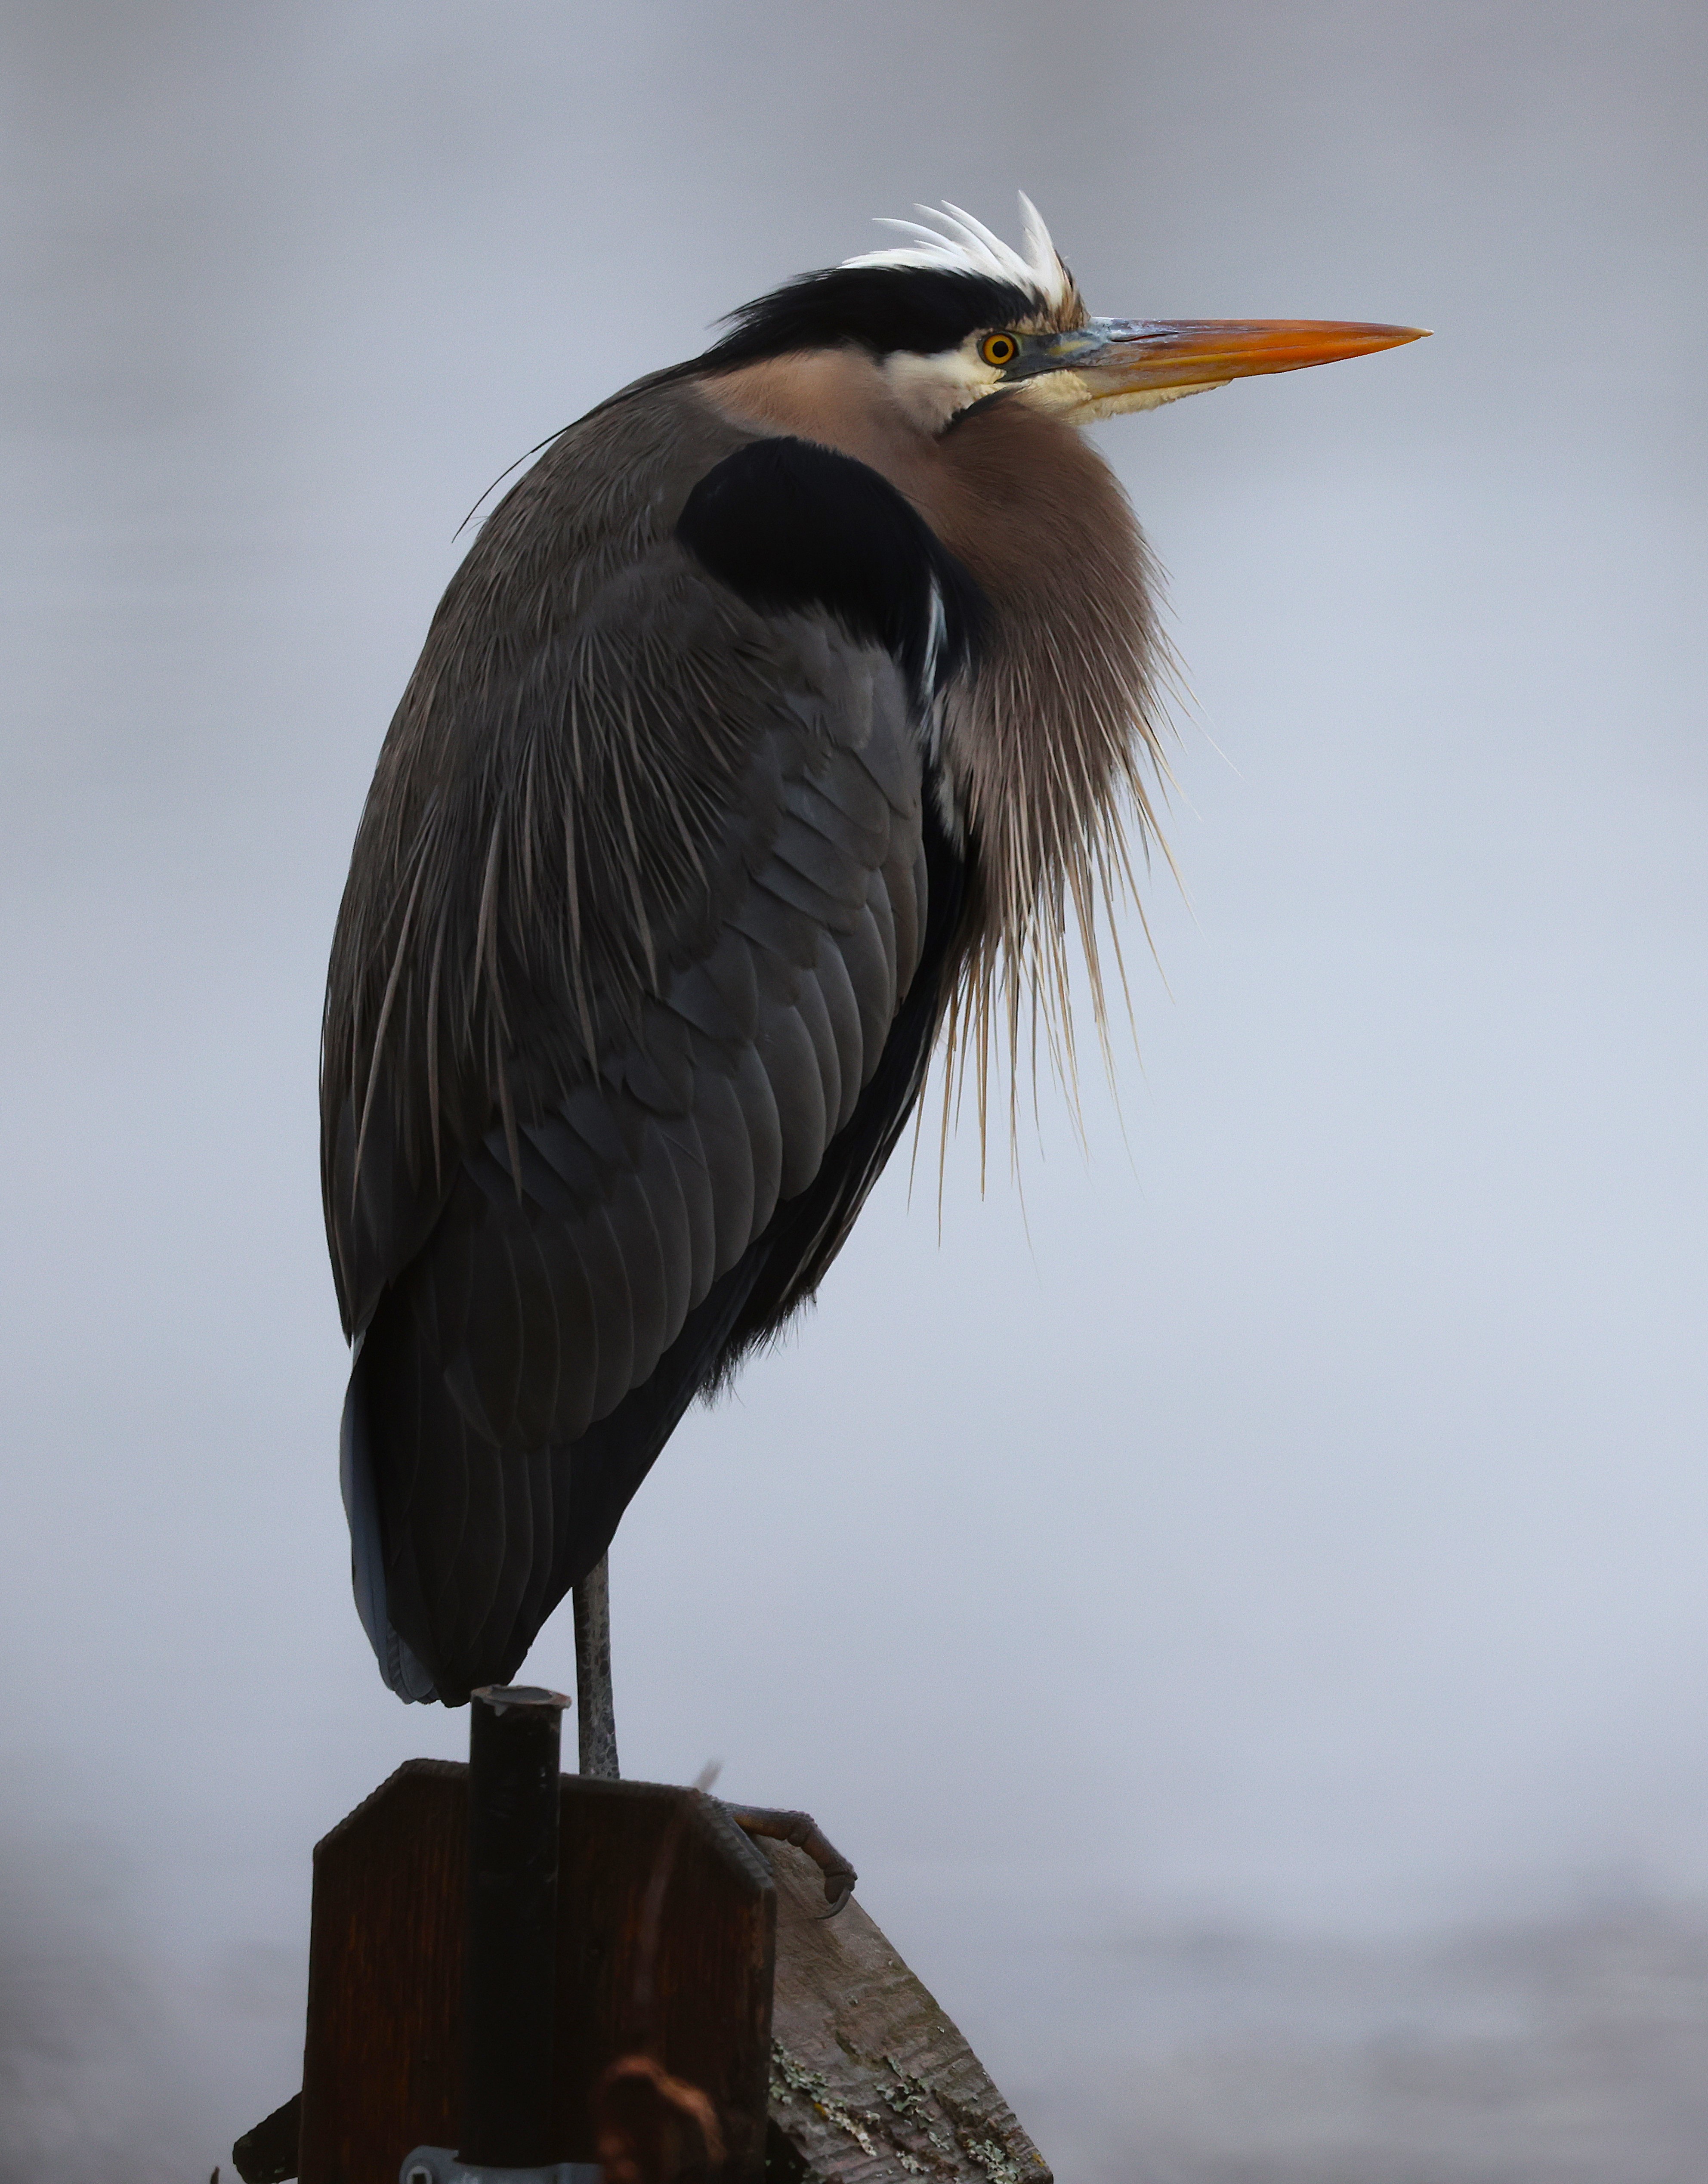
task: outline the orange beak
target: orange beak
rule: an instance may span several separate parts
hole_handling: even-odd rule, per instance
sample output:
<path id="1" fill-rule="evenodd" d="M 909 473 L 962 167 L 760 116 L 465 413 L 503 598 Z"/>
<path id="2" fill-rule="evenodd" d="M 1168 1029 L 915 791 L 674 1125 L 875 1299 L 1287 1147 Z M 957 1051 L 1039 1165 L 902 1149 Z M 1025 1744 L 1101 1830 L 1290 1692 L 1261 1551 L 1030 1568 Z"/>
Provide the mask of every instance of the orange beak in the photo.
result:
<path id="1" fill-rule="evenodd" d="M 1247 376 L 1288 371 L 1371 353 L 1425 337 L 1427 329 L 1357 322 L 1289 320 L 1155 322 L 1093 319 L 1088 326 L 1043 341 L 1021 360 L 1015 376 L 1033 380 L 1038 399 L 1077 422 L 1154 405 Z"/>
<path id="2" fill-rule="evenodd" d="M 1097 347 L 1073 366 L 1086 375 L 1099 398 L 1159 388 L 1221 385 L 1239 377 L 1288 371 L 1380 351 L 1425 337 L 1428 330 L 1407 326 L 1335 321 L 1289 320 L 1162 322 L 1099 320 L 1086 331 L 1101 337 Z"/>

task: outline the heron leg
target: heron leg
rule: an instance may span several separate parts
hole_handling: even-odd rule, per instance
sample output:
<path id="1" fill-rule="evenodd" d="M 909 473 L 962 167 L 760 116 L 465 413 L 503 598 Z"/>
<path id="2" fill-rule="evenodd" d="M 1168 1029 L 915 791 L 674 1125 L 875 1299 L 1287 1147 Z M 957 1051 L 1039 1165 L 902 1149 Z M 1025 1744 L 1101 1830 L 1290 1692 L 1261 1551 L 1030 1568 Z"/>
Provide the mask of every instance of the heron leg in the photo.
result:
<path id="1" fill-rule="evenodd" d="M 810 1814 L 796 1811 L 751 1808 L 726 1802 L 728 1816 L 749 1835 L 786 1841 L 803 1850 L 820 1868 L 824 1876 L 824 1892 L 831 1908 L 823 1916 L 831 1918 L 843 1908 L 851 1897 L 858 1877 L 854 1869 L 829 1841 Z"/>
<path id="2" fill-rule="evenodd" d="M 579 1773 L 585 1777 L 615 1780 L 620 1775 L 615 1729 L 610 1655 L 608 1558 L 604 1557 L 573 1590 L 572 1608 L 576 1674 Z"/>

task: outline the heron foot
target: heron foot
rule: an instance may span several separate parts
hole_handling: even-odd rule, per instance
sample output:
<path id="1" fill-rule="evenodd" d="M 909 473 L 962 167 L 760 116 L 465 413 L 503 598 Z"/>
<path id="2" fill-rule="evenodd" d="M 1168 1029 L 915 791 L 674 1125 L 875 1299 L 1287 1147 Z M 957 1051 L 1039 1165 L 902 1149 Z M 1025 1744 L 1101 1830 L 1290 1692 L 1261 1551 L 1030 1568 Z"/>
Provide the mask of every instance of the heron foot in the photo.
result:
<path id="1" fill-rule="evenodd" d="M 826 1919 L 836 1916 L 850 1900 L 858 1878 L 854 1869 L 832 1845 L 810 1814 L 803 1812 L 748 1807 L 726 1802 L 724 1808 L 738 1826 L 751 1836 L 785 1841 L 803 1850 L 819 1866 L 824 1876 L 824 1890 L 830 1908 L 822 1916 Z"/>

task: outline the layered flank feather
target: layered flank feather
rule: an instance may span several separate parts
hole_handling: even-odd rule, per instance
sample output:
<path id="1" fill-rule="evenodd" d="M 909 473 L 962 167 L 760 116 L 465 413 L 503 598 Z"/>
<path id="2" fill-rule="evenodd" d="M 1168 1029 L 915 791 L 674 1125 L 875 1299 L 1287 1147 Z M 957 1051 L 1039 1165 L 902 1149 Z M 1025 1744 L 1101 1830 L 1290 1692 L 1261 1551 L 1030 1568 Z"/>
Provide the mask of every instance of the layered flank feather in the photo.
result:
<path id="1" fill-rule="evenodd" d="M 555 1602 L 602 1555 L 625 1507 L 688 1402 L 809 1295 L 837 1250 L 915 1101 L 940 1016 L 959 891 L 952 855 L 932 878 L 922 808 L 919 710 L 932 666 L 960 657 L 922 526 L 899 501 L 871 533 L 881 567 L 820 572 L 849 593 L 846 615 L 800 591 L 801 570 L 709 569 L 720 524 L 753 520 L 741 493 L 776 490 L 775 465 L 745 473 L 685 543 L 676 533 L 695 486 L 746 444 L 687 390 L 659 388 L 570 435 L 500 507 L 451 589 L 387 742 L 358 844 L 329 984 L 323 1084 L 327 1218 L 354 1355 L 344 1465 L 359 1606 L 386 1678 L 403 1696 L 461 1700 L 473 1685 L 512 1675 Z"/>

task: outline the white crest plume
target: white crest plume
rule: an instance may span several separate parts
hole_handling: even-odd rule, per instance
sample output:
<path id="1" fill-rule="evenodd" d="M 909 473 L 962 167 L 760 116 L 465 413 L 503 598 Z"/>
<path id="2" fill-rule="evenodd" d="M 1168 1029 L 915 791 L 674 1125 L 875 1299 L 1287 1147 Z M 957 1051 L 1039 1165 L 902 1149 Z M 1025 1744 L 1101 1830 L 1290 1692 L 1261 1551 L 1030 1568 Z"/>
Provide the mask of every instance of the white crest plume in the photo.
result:
<path id="1" fill-rule="evenodd" d="M 1023 192 L 1018 195 L 1025 252 L 1017 252 L 978 220 L 947 200 L 941 212 L 923 205 L 915 207 L 934 226 L 909 220 L 881 219 L 878 223 L 917 238 L 913 244 L 860 254 L 843 262 L 848 267 L 910 267 L 975 274 L 1021 287 L 1047 309 L 1059 309 L 1067 301 L 1071 279 L 1055 249 L 1043 220 Z"/>

